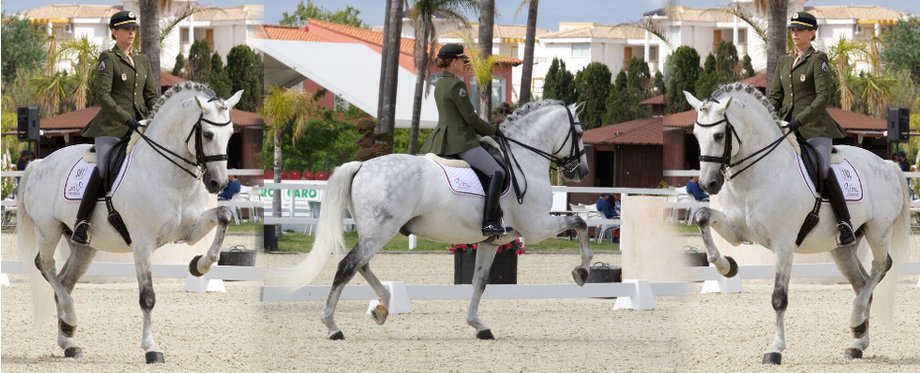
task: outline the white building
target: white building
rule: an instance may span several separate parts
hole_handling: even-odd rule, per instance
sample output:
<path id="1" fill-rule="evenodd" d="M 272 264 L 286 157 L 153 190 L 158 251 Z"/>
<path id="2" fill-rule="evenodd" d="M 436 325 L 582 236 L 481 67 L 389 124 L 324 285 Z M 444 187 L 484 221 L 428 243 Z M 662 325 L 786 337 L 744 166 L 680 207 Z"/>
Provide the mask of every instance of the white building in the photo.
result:
<path id="1" fill-rule="evenodd" d="M 174 0 L 171 8 L 161 18 L 161 25 L 165 25 L 174 20 L 177 15 L 188 6 L 203 7 L 200 11 L 179 23 L 164 39 L 161 45 L 160 62 L 163 69 L 172 69 L 177 55 L 181 52 L 187 57 L 191 45 L 198 40 L 206 40 L 214 51 L 225 57 L 231 48 L 240 44 L 249 44 L 261 30 L 263 15 L 263 5 L 242 5 L 230 8 L 205 8 L 196 2 L 187 0 Z M 110 17 L 119 11 L 124 10 L 138 11 L 137 0 L 126 0 L 122 6 L 98 5 L 59 4 L 43 6 L 24 11 L 19 16 L 30 19 L 33 25 L 43 27 L 49 35 L 53 34 L 58 45 L 65 40 L 78 39 L 84 36 L 101 50 L 113 48 L 114 42 L 111 38 L 108 26 Z M 58 62 L 58 69 L 68 70 L 72 61 L 63 60 Z"/>

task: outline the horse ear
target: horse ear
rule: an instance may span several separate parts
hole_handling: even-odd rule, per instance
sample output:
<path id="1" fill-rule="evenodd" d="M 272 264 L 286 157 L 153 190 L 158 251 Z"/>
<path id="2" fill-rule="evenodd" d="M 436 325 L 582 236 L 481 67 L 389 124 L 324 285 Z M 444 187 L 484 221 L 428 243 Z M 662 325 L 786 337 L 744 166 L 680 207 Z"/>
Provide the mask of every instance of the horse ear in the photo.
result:
<path id="1" fill-rule="evenodd" d="M 697 99 L 694 95 L 689 92 L 685 91 L 683 91 L 684 94 L 688 102 L 693 108 L 698 110 L 701 105 L 701 101 Z"/>
<path id="2" fill-rule="evenodd" d="M 201 97 L 196 95 L 195 100 L 199 107 L 202 111 L 203 113 L 207 113 L 209 108 L 208 101 L 205 99 Z"/>
<path id="3" fill-rule="evenodd" d="M 228 106 L 232 108 L 233 107 L 239 102 L 244 91 L 242 90 L 238 90 L 234 95 L 229 98 L 225 100 L 225 102 Z"/>
<path id="4" fill-rule="evenodd" d="M 725 114 L 724 113 L 730 105 L 732 101 L 732 97 L 728 96 L 724 101 L 718 104 L 717 109 L 717 113 L 721 115 L 721 114 Z"/>

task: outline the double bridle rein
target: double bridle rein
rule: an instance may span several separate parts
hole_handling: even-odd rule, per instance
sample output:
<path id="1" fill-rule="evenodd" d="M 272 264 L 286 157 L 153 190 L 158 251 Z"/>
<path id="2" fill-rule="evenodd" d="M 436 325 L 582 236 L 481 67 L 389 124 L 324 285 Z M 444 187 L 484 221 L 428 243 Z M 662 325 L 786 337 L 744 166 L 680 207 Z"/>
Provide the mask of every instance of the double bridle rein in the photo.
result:
<path id="1" fill-rule="evenodd" d="M 511 180 L 519 204 L 523 204 L 523 199 L 527 189 L 526 178 L 525 179 L 525 184 L 522 190 L 518 182 L 514 167 L 523 175 L 523 171 L 519 163 L 513 154 L 508 143 L 512 142 L 546 159 L 551 161 L 556 168 L 561 168 L 564 172 L 569 173 L 575 172 L 580 163 L 580 158 L 585 152 L 584 148 L 579 149 L 577 143 L 579 139 L 579 134 L 576 126 L 580 126 L 580 122 L 576 121 L 569 108 L 570 107 L 563 105 L 566 110 L 569 121 L 569 133 L 558 149 L 551 153 L 546 152 L 506 136 L 502 135 L 496 137 L 504 154 L 504 159 L 509 168 Z M 558 157 L 554 155 L 563 149 L 567 142 L 570 142 L 570 148 L 569 155 L 565 157 Z"/>
<path id="2" fill-rule="evenodd" d="M 739 143 L 739 147 L 743 143 L 735 128 L 727 116 L 727 114 L 723 114 L 723 119 L 712 123 L 703 124 L 696 120 L 695 125 L 705 128 L 713 127 L 725 123 L 727 127 L 724 147 L 722 156 L 699 155 L 700 162 L 715 163 L 720 163 L 720 172 L 727 177 L 728 180 L 732 180 L 740 174 L 748 169 L 765 157 L 778 147 L 781 142 L 793 131 L 789 130 L 771 143 L 749 155 L 735 162 L 731 162 L 732 140 L 732 136 L 736 137 Z M 732 172 L 728 175 L 730 168 L 741 165 L 761 153 L 764 153 L 737 172 Z M 719 101 L 711 100 L 717 103 Z"/>
<path id="3" fill-rule="evenodd" d="M 191 176 L 196 179 L 200 179 L 206 170 L 206 164 L 210 162 L 224 161 L 228 160 L 228 154 L 204 155 L 203 146 L 202 122 L 215 126 L 220 127 L 226 126 L 232 123 L 232 119 L 222 123 L 211 121 L 203 117 L 203 111 L 199 116 L 195 124 L 190 130 L 185 140 L 186 145 L 190 141 L 192 136 L 195 135 L 196 142 L 195 147 L 195 161 L 190 160 L 168 149 L 162 145 L 151 139 L 138 129 L 134 129 L 158 154 L 175 165 L 180 169 Z M 180 160 L 186 164 L 193 167 L 194 172 L 190 170 L 175 160 L 174 158 Z M 217 97 L 213 97 L 207 102 L 217 101 Z"/>

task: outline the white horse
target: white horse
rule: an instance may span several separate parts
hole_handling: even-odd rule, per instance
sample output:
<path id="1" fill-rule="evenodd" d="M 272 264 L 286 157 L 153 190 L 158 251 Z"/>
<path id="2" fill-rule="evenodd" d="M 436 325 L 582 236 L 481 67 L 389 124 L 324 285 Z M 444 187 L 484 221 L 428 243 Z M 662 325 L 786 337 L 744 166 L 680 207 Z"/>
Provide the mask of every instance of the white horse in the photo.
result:
<path id="1" fill-rule="evenodd" d="M 857 244 L 841 247 L 836 244 L 835 218 L 831 208 L 826 202 L 819 214 L 820 222 L 798 247 L 795 242 L 800 226 L 814 204 L 815 198 L 803 179 L 792 143 L 786 140 L 788 132 L 765 97 L 752 86 L 736 83 L 720 87 L 709 100 L 702 102 L 689 93 L 684 92 L 690 105 L 699 111 L 693 133 L 701 146 L 700 186 L 711 194 L 718 194 L 721 211 L 703 207 L 694 217 L 702 233 L 709 261 L 725 276 L 733 277 L 739 268 L 731 257 L 722 257 L 713 243 L 710 228 L 714 229 L 732 245 L 752 241 L 773 251 L 776 259 L 776 273 L 772 303 L 776 313 L 774 342 L 762 360 L 766 364 L 781 364 L 781 353 L 785 350 L 784 315 L 788 303 L 787 294 L 794 253 L 814 253 L 830 251 L 841 273 L 848 279 L 856 294 L 849 325 L 855 339 L 845 351 L 846 358 L 860 358 L 869 344 L 868 324 L 873 292 L 881 281 L 878 303 L 884 316 L 890 319 L 893 309 L 896 274 L 881 282 L 893 264 L 903 259 L 909 244 L 909 200 L 906 180 L 898 166 L 858 147 L 840 146 L 835 147 L 855 169 L 864 188 L 862 201 L 848 203 L 857 236 Z M 871 274 L 867 274 L 856 254 L 858 243 L 865 238 L 872 250 Z"/>
<path id="2" fill-rule="evenodd" d="M 399 232 L 410 233 L 443 243 L 479 242 L 473 284 L 474 289 L 466 323 L 475 328 L 479 339 L 493 339 L 492 331 L 478 319 L 478 307 L 498 245 L 509 242 L 519 235 L 529 242 L 539 242 L 566 230 L 575 229 L 580 240 L 582 261 L 573 271 L 574 280 L 580 285 L 587 279 L 592 254 L 589 246 L 586 221 L 577 216 L 551 216 L 552 195 L 549 170 L 551 159 L 561 168 L 566 179 L 579 180 L 589 172 L 581 139 L 582 129 L 572 113 L 575 109 L 556 101 L 542 101 L 525 105 L 510 116 L 500 128 L 513 155 L 512 172 L 521 182 L 526 191 L 520 203 L 511 192 L 501 198 L 505 226 L 514 227 L 514 232 L 488 243 L 480 231 L 484 197 L 452 194 L 441 168 L 432 161 L 423 157 L 397 154 L 380 157 L 364 162 L 349 162 L 337 168 L 327 184 L 317 237 L 309 256 L 294 268 L 285 282 L 288 286 L 299 287 L 312 281 L 332 254 L 343 249 L 343 218 L 347 207 L 356 222 L 359 241 L 340 262 L 321 320 L 328 329 L 328 337 L 333 340 L 345 338 L 334 322 L 334 310 L 344 286 L 359 272 L 375 290 L 380 303 L 372 312 L 372 316 L 379 325 L 387 319 L 390 295 L 369 268 L 369 260 Z"/>
<path id="3" fill-rule="evenodd" d="M 182 241 L 194 244 L 219 224 L 215 239 L 205 257 L 196 256 L 190 264 L 191 273 L 201 276 L 219 259 L 220 246 L 232 215 L 226 207 L 207 209 L 208 193 L 215 193 L 228 183 L 226 149 L 233 130 L 229 111 L 240 99 L 242 90 L 225 101 L 216 98 L 211 90 L 198 83 L 189 82 L 175 86 L 161 96 L 153 109 L 143 137 L 130 152 L 122 181 L 112 195 L 112 204 L 121 214 L 133 241 L 130 246 L 108 222 L 106 209 L 101 201 L 90 219 L 95 231 L 90 246 L 70 244 L 70 255 L 60 273 L 56 273 L 54 254 L 62 235 L 72 228 L 80 201 L 66 201 L 62 195 L 68 173 L 88 151 L 89 145 L 69 146 L 29 165 L 21 179 L 19 194 L 18 244 L 25 262 L 33 258 L 36 267 L 51 289 L 36 275 L 32 276 L 33 301 L 38 318 L 50 312 L 52 298 L 56 300 L 59 323 L 58 345 L 64 350 L 66 357 L 81 357 L 82 350 L 74 339 L 77 322 L 72 293 L 75 284 L 88 268 L 97 251 L 133 253 L 140 295 L 139 302 L 143 317 L 143 329 L 141 341 L 147 363 L 164 362 L 163 354 L 153 338 L 151 313 L 155 303 L 150 261 L 153 251 L 167 243 Z"/>

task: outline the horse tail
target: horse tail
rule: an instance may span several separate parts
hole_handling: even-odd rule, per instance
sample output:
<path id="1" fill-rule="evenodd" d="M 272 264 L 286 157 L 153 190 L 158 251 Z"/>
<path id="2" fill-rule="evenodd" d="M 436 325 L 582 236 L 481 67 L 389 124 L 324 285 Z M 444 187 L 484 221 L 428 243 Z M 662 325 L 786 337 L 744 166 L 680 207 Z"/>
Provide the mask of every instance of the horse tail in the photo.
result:
<path id="1" fill-rule="evenodd" d="M 19 257 L 23 267 L 23 271 L 27 275 L 32 295 L 33 313 L 33 326 L 37 328 L 46 323 L 51 317 L 54 307 L 53 298 L 54 300 L 53 290 L 35 266 L 35 259 L 39 252 L 34 222 L 28 211 L 28 207 L 24 198 L 28 183 L 31 174 L 39 165 L 40 160 L 34 160 L 26 169 L 19 182 L 17 198 L 17 224 L 16 228 L 17 244 L 20 253 Z"/>
<path id="2" fill-rule="evenodd" d="M 889 247 L 888 254 L 892 260 L 892 266 L 874 292 L 875 298 L 874 307 L 883 325 L 893 326 L 897 284 L 900 276 L 902 264 L 906 258 L 907 251 L 910 246 L 910 207 L 911 201 L 907 181 L 898 165 L 894 163 L 888 163 L 896 172 L 900 180 L 902 195 L 902 208 L 892 228 L 893 235 Z"/>
<path id="3" fill-rule="evenodd" d="M 344 254 L 343 223 L 346 210 L 350 203 L 352 184 L 352 180 L 363 164 L 356 161 L 344 164 L 336 168 L 326 186 L 323 197 L 316 236 L 312 249 L 306 258 L 289 271 L 281 280 L 284 286 L 295 289 L 311 283 L 323 269 L 328 259 L 335 254 Z"/>

